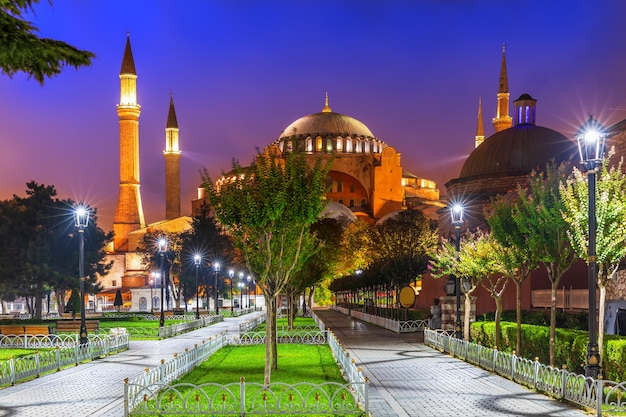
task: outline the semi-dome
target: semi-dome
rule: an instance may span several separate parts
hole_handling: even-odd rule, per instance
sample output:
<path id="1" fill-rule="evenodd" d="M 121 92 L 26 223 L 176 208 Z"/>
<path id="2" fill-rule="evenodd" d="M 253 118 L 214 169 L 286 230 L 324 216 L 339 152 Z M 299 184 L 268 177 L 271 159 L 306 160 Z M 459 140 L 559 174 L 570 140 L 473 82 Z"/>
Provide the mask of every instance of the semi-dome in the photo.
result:
<path id="1" fill-rule="evenodd" d="M 374 138 L 374 135 L 366 125 L 360 121 L 352 117 L 338 113 L 332 112 L 323 112 L 323 111 L 299 118 L 286 127 L 280 134 L 279 139 L 284 138 L 289 138 L 294 136 L 320 136 L 365 137 Z"/>

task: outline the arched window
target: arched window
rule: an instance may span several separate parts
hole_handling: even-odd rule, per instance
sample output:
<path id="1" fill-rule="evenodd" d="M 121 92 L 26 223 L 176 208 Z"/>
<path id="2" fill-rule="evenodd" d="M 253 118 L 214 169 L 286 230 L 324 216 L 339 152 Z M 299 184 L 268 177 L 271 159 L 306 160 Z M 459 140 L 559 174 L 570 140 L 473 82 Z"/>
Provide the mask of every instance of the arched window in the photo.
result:
<path id="1" fill-rule="evenodd" d="M 146 311 L 148 310 L 147 305 L 147 298 L 142 296 L 142 297 L 139 298 L 139 310 L 142 311 Z"/>
<path id="2" fill-rule="evenodd" d="M 357 153 L 361 153 L 361 148 L 362 150 L 361 142 L 363 142 L 359 139 L 355 139 L 355 152 Z"/>
<path id="3" fill-rule="evenodd" d="M 354 207 L 354 201 L 355 200 L 351 199 L 349 201 L 349 207 L 352 208 Z"/>
<path id="4" fill-rule="evenodd" d="M 321 136 L 317 136 L 316 141 L 316 151 L 321 152 L 323 151 L 323 140 Z"/>
<path id="5" fill-rule="evenodd" d="M 287 140 L 286 148 L 286 152 L 292 152 L 293 150 L 293 144 L 291 140 L 289 140 L 288 142 Z"/>
<path id="6" fill-rule="evenodd" d="M 368 139 L 364 141 L 363 146 L 363 152 L 365 153 L 369 153 L 370 151 L 370 143 L 369 139 Z"/>
<path id="7" fill-rule="evenodd" d="M 306 142 L 306 152 L 312 152 L 313 150 L 313 142 L 311 137 L 307 137 Z"/>
<path id="8" fill-rule="evenodd" d="M 338 202 L 339 204 L 343 204 L 343 199 L 339 199 Z"/>
<path id="9" fill-rule="evenodd" d="M 346 153 L 351 153 L 353 152 L 352 147 L 352 139 L 351 137 L 347 137 L 346 140 L 346 144 L 345 149 Z"/>
<path id="10" fill-rule="evenodd" d="M 360 203 L 361 207 L 366 207 L 366 201 L 365 199 L 361 199 Z"/>
<path id="11" fill-rule="evenodd" d="M 326 147 L 326 152 L 332 152 L 333 150 L 332 141 L 329 137 L 327 140 Z"/>
<path id="12" fill-rule="evenodd" d="M 341 137 L 337 137 L 336 142 L 336 148 L 337 152 L 341 152 L 343 149 L 343 139 Z"/>

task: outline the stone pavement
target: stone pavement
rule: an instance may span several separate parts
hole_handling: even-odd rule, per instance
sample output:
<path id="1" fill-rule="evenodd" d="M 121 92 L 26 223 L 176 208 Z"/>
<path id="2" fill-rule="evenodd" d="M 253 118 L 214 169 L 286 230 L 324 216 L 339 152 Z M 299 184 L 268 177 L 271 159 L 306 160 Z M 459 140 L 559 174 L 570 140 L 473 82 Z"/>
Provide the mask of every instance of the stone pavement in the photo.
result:
<path id="1" fill-rule="evenodd" d="M 132 378 L 143 372 L 145 368 L 157 366 L 162 359 L 169 360 L 176 353 L 183 353 L 185 348 L 192 348 L 213 335 L 226 331 L 235 334 L 239 332 L 239 324 L 265 312 L 257 312 L 240 317 L 226 319 L 222 322 L 171 338 L 151 341 L 131 341 L 129 350 L 52 374 L 0 390 L 0 417 L 82 417 L 86 416 L 97 417 L 123 417 L 123 406 L 124 378 Z"/>
<path id="2" fill-rule="evenodd" d="M 556 416 L 571 417 L 589 415 L 582 411 L 530 390 L 523 386 L 430 348 L 424 345 L 422 334 L 399 334 L 360 321 L 333 310 L 316 309 L 315 313 L 334 334 L 370 381 L 370 409 L 372 417 L 380 417 L 461 416 L 465 417 L 508 416 Z"/>

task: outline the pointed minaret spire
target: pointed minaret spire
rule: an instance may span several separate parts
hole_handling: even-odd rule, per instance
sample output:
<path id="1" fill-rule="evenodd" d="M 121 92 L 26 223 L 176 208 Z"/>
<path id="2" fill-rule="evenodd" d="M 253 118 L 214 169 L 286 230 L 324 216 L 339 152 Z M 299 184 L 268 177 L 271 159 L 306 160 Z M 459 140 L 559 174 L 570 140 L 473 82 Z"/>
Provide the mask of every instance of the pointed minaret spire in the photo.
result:
<path id="1" fill-rule="evenodd" d="M 480 96 L 479 100 L 478 111 L 477 122 L 477 126 L 475 138 L 475 147 L 477 147 L 483 143 L 485 138 L 484 131 L 483 119 L 482 110 L 482 99 Z"/>
<path id="2" fill-rule="evenodd" d="M 166 209 L 165 218 L 169 220 L 177 218 L 181 216 L 180 201 L 180 159 L 181 153 L 179 147 L 179 130 L 174 105 L 172 92 L 170 90 L 170 100 L 166 128 L 166 146 L 164 151 L 165 165 L 165 203 Z"/>
<path id="3" fill-rule="evenodd" d="M 323 109 L 322 108 L 322 112 L 332 112 L 331 108 L 329 106 L 329 101 L 328 94 L 326 91 L 325 100 L 325 105 Z"/>
<path id="4" fill-rule="evenodd" d="M 113 223 L 114 239 L 113 246 L 115 251 L 133 251 L 137 248 L 128 248 L 128 233 L 143 228 L 145 224 L 140 193 L 139 146 L 139 125 L 140 107 L 137 102 L 136 72 L 130 42 L 130 37 L 128 33 L 120 73 L 120 101 L 117 107 L 120 130 L 120 187 L 117 205 Z"/>
<path id="5" fill-rule="evenodd" d="M 509 101 L 508 78 L 506 64 L 506 58 L 505 56 L 506 48 L 503 43 L 502 50 L 502 58 L 499 82 L 497 97 L 497 108 L 496 117 L 492 120 L 494 127 L 497 132 L 510 128 L 512 125 L 512 118 L 509 114 Z"/>

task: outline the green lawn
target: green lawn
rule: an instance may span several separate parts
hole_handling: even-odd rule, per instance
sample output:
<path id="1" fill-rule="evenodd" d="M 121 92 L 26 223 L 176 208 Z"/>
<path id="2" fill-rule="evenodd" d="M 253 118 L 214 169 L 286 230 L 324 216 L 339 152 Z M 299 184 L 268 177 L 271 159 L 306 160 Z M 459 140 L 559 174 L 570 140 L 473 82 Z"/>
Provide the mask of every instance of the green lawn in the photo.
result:
<path id="1" fill-rule="evenodd" d="M 167 411 L 169 407 L 175 409 L 183 398 L 199 408 L 210 401 L 213 407 L 209 413 L 205 410 L 203 414 L 214 416 L 233 415 L 238 410 L 240 394 L 240 378 L 245 378 L 245 395 L 248 415 L 259 415 L 252 412 L 252 402 L 258 410 L 267 404 L 269 408 L 261 413 L 266 416 L 303 415 L 299 410 L 304 402 L 308 411 L 313 410 L 309 416 L 320 416 L 329 415 L 319 411 L 333 407 L 354 407 L 351 395 L 347 390 L 335 385 L 318 385 L 325 383 L 345 384 L 341 371 L 335 361 L 328 345 L 278 344 L 278 369 L 271 372 L 271 390 L 263 387 L 265 355 L 265 345 L 239 346 L 231 346 L 220 349 L 206 361 L 182 378 L 168 385 L 172 386 L 185 383 L 193 385 L 177 387 L 178 392 L 164 391 L 159 394 L 160 407 L 157 411 L 154 400 L 144 404 L 145 408 L 153 411 L 149 414 L 140 408 L 131 414 L 135 416 L 154 415 L 166 416 L 174 414 Z M 362 411 L 344 412 L 344 416 L 363 416 Z M 278 414 L 271 414 L 276 409 L 283 410 Z M 222 414 L 219 410 L 229 410 Z"/>
<path id="2" fill-rule="evenodd" d="M 26 349 L 21 349 L 3 348 L 0 351 L 0 361 L 9 360 L 11 357 L 16 358 L 35 354 L 38 351 L 52 350 L 53 348 Z"/>

